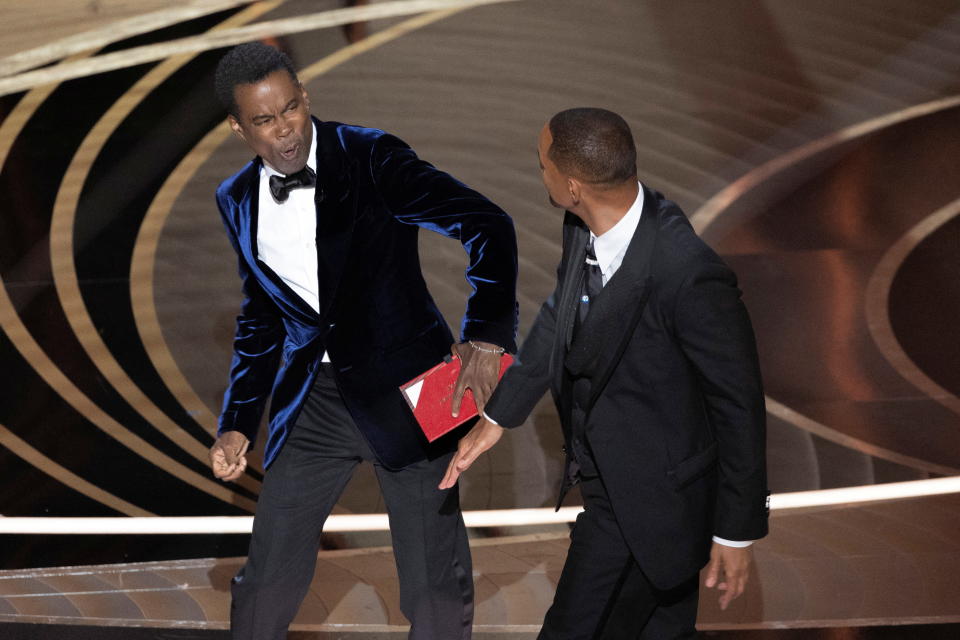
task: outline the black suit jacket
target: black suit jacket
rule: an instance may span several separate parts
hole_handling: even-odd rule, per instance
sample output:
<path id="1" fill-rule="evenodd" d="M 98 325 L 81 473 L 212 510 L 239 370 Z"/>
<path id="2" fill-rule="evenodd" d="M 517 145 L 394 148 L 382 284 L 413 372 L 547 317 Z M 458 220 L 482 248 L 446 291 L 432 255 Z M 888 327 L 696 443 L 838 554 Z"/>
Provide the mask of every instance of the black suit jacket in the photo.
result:
<path id="1" fill-rule="evenodd" d="M 428 291 L 420 270 L 417 236 L 421 226 L 460 241 L 470 256 L 466 276 L 473 288 L 463 320 L 461 339 L 483 340 L 513 351 L 517 314 L 515 291 L 517 265 L 515 233 L 509 216 L 486 198 L 417 157 L 403 141 L 380 130 L 314 120 L 317 136 L 316 236 L 320 312 L 316 312 L 257 257 L 257 237 L 260 158 L 256 158 L 218 187 L 217 202 L 230 240 L 237 253 L 245 298 L 237 324 L 231 371 L 218 431 L 239 430 L 253 441 L 268 397 L 272 399 L 264 463 L 269 466 L 284 443 L 313 384 L 324 350 L 330 353 L 342 399 L 380 461 L 389 468 L 399 468 L 453 445 L 449 440 L 429 446 L 397 387 L 442 360 L 454 339 Z"/>
<path id="2" fill-rule="evenodd" d="M 666 589 L 688 579 L 707 562 L 712 534 L 731 540 L 755 540 L 767 534 L 764 400 L 753 332 L 732 271 L 697 237 L 680 208 L 654 191 L 644 188 L 644 205 L 639 223 L 620 268 L 591 303 L 591 311 L 573 339 L 573 329 L 580 281 L 589 231 L 579 219 L 568 212 L 564 221 L 563 248 L 556 290 L 542 307 L 516 359 L 486 407 L 486 413 L 505 428 L 521 425 L 544 392 L 550 387 L 559 412 L 569 453 L 571 429 L 570 381 L 579 376 L 591 380 L 585 423 L 587 437 L 619 523 L 635 558 L 654 585 Z M 560 500 L 571 485 L 570 474 L 565 473 Z"/>

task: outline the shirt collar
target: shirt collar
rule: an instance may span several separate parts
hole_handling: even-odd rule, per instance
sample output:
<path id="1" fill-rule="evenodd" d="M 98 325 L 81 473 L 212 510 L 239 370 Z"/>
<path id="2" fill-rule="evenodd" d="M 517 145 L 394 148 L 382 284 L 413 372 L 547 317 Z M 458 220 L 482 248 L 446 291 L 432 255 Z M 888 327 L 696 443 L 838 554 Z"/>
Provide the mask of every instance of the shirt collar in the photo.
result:
<path id="1" fill-rule="evenodd" d="M 642 184 L 638 183 L 639 188 L 637 197 L 625 214 L 615 225 L 600 236 L 589 233 L 594 241 L 594 250 L 602 273 L 607 273 L 615 258 L 626 250 L 637 228 L 642 212 L 644 201 L 644 192 Z"/>
<path id="2" fill-rule="evenodd" d="M 315 123 L 311 121 L 312 131 L 313 132 L 311 146 L 308 156 L 306 165 L 315 171 L 316 171 L 317 132 Z M 260 173 L 262 177 L 268 178 L 274 175 L 285 177 L 285 175 L 275 170 L 264 162 L 261 161 Z"/>

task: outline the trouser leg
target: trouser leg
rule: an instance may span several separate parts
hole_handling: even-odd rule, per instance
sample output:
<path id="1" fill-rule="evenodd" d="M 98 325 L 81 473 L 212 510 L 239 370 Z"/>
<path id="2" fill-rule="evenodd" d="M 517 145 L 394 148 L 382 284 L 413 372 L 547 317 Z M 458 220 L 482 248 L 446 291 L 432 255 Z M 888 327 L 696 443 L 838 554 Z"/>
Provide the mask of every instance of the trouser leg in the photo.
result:
<path id="1" fill-rule="evenodd" d="M 571 533 L 571 541 L 567 557 L 558 584 L 554 600 L 545 617 L 538 640 L 591 640 L 599 638 L 633 559 L 615 520 L 599 478 L 595 477 L 580 482 L 585 509 L 578 517 Z M 637 602 L 637 616 L 643 616 L 653 604 Z"/>
<path id="2" fill-rule="evenodd" d="M 376 470 L 388 512 L 400 586 L 401 610 L 411 623 L 409 638 L 413 640 L 467 640 L 471 637 L 473 613 L 473 583 L 470 551 L 459 503 L 458 485 L 442 492 L 438 487 L 453 453 L 434 460 L 425 460 L 393 472 L 376 464 Z"/>
<path id="3" fill-rule="evenodd" d="M 539 640 L 663 640 L 694 637 L 697 606 L 697 576 L 673 590 L 665 592 L 654 589 L 632 556 L 616 521 L 600 477 L 595 477 L 581 481 L 585 511 L 579 515 L 571 536 L 570 548 L 558 585 L 554 601 L 546 615 Z"/>
<path id="4" fill-rule="evenodd" d="M 233 640 L 283 640 L 313 578 L 322 526 L 362 457 L 362 442 L 340 399 L 333 380 L 320 375 L 297 422 L 277 458 L 267 471 L 258 501 L 247 562 L 232 583 L 231 628 Z"/>

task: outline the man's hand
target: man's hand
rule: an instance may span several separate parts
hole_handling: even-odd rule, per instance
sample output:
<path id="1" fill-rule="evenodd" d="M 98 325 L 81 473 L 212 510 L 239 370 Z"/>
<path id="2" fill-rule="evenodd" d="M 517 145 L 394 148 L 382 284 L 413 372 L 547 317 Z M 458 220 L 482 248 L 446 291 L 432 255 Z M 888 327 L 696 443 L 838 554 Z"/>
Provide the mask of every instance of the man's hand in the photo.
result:
<path id="1" fill-rule="evenodd" d="M 712 545 L 705 584 L 709 588 L 716 588 L 723 592 L 718 600 L 722 610 L 726 609 L 730 602 L 742 594 L 747 583 L 752 556 L 752 547 L 731 547 L 714 541 Z"/>
<path id="2" fill-rule="evenodd" d="M 220 435 L 209 451 L 210 462 L 214 476 L 224 481 L 234 481 L 244 473 L 247 463 L 245 454 L 249 446 L 249 441 L 240 431 L 227 431 Z"/>
<path id="3" fill-rule="evenodd" d="M 452 354 L 461 359 L 461 369 L 454 390 L 452 401 L 451 413 L 455 418 L 459 415 L 462 398 L 467 388 L 471 389 L 478 411 L 482 413 L 484 407 L 499 379 L 500 361 L 503 350 L 495 344 L 477 341 L 453 344 L 451 348 Z"/>
<path id="4" fill-rule="evenodd" d="M 442 490 L 454 487 L 461 473 L 467 470 L 480 455 L 492 447 L 501 438 L 504 428 L 483 418 L 459 441 L 457 453 L 452 458 L 444 477 L 438 488 Z"/>

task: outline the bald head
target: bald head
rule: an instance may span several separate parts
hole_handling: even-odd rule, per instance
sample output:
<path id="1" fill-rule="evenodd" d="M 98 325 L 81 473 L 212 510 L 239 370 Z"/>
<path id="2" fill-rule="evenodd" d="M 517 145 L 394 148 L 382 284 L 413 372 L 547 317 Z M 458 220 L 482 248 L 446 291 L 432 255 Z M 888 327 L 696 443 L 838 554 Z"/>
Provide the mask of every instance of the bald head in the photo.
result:
<path id="1" fill-rule="evenodd" d="M 557 113 L 547 124 L 552 139 L 548 153 L 550 159 L 562 173 L 576 178 L 597 188 L 613 188 L 636 179 L 636 150 L 629 127 L 622 117 L 608 110 L 597 108 L 574 108 Z"/>

